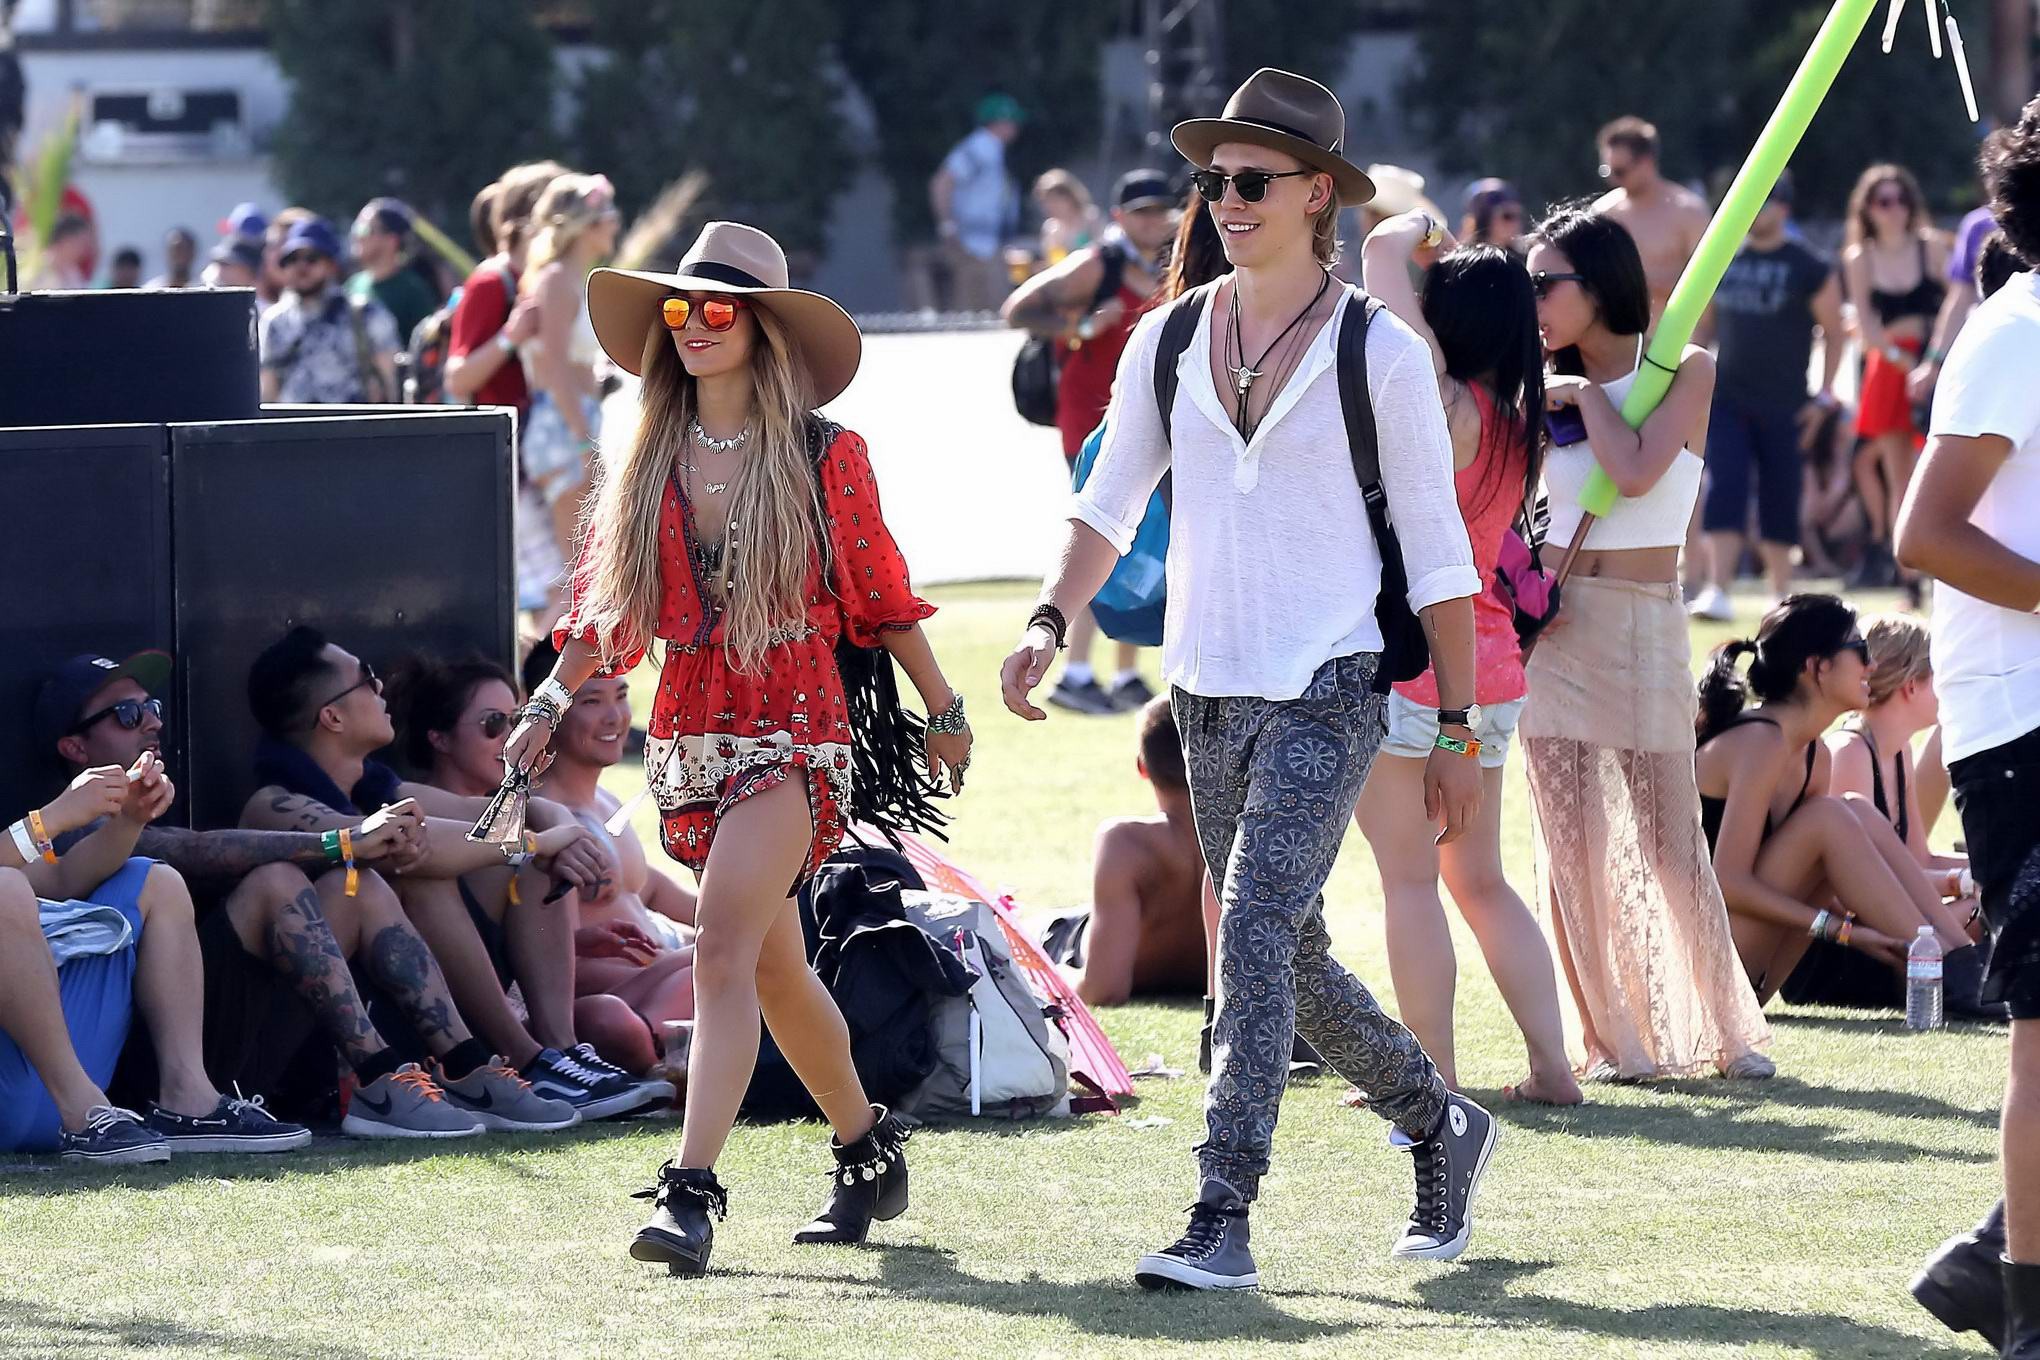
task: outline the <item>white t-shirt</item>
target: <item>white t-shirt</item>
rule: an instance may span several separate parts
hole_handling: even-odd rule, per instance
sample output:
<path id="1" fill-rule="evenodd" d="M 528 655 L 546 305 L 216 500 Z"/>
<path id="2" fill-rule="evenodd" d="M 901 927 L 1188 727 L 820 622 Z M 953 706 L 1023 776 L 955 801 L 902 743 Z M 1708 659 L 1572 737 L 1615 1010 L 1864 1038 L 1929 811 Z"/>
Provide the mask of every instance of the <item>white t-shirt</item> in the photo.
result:
<path id="1" fill-rule="evenodd" d="M 1955 342 L 1938 382 L 1931 419 L 1931 434 L 1975 437 L 1995 434 L 2009 440 L 2013 448 L 1978 502 L 1970 522 L 2021 556 L 2040 561 L 2040 395 L 2033 379 L 2040 374 L 2040 273 L 2019 273 L 1973 311 Z M 2000 746 L 2040 726 L 2040 615 L 1993 606 L 1941 583 L 1933 596 L 1932 655 L 1947 759 L 1952 761 Z"/>
<path id="2" fill-rule="evenodd" d="M 1006 172 L 1005 144 L 987 128 L 980 127 L 960 141 L 945 158 L 941 166 L 953 177 L 951 209 L 958 228 L 958 241 L 974 256 L 987 260 L 997 255 L 1016 214 L 1015 193 Z"/>
<path id="3" fill-rule="evenodd" d="M 1204 697 L 1254 696 L 1283 702 L 1300 696 L 1325 660 L 1383 647 L 1374 614 L 1382 566 L 1349 452 L 1336 372 L 1337 336 L 1347 311 L 1342 304 L 1320 330 L 1248 443 L 1240 438 L 1214 385 L 1209 359 L 1213 304 L 1209 301 L 1179 365 L 1170 439 L 1165 438 L 1155 400 L 1153 369 L 1167 307 L 1156 309 L 1136 327 L 1121 357 L 1100 456 L 1072 508 L 1072 518 L 1093 528 L 1124 554 L 1163 472 L 1174 469 L 1162 669 L 1167 682 Z M 1428 346 L 1385 308 L 1372 321 L 1365 346 L 1369 387 L 1378 432 L 1383 489 L 1401 546 L 1413 610 L 1482 590 L 1456 497 L 1450 439 Z"/>

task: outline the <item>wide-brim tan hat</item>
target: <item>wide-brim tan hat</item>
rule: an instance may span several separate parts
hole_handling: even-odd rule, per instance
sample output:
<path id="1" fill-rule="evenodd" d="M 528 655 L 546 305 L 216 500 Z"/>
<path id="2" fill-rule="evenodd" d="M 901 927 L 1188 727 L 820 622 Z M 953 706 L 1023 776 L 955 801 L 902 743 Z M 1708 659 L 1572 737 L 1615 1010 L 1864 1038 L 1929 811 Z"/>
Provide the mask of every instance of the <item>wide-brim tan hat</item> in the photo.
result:
<path id="1" fill-rule="evenodd" d="M 709 222 L 672 273 L 602 268 L 593 272 L 588 282 L 587 303 L 594 332 L 612 362 L 641 377 L 652 343 L 670 344 L 662 313 L 663 299 L 681 292 L 738 295 L 770 311 L 786 329 L 811 384 L 810 400 L 818 407 L 840 395 L 849 386 L 861 360 L 861 332 L 846 310 L 826 296 L 789 287 L 785 253 L 771 237 L 755 227 L 729 222 Z"/>
<path id="2" fill-rule="evenodd" d="M 1349 207 L 1364 204 L 1374 197 L 1375 186 L 1366 173 L 1343 155 L 1345 129 L 1343 110 L 1335 95 L 1326 87 L 1304 76 L 1271 68 L 1261 68 L 1234 92 L 1220 117 L 1189 120 L 1176 125 L 1171 134 L 1172 143 L 1184 157 L 1200 168 L 1208 168 L 1215 147 L 1233 141 L 1277 149 L 1332 177 L 1340 205 Z"/>

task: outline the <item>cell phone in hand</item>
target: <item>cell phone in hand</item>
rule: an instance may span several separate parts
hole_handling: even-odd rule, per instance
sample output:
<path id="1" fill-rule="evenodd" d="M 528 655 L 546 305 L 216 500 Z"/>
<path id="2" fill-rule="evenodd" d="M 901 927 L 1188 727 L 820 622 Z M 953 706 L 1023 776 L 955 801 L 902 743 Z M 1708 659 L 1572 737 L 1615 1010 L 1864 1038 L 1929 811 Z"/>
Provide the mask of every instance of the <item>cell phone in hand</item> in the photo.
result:
<path id="1" fill-rule="evenodd" d="M 1562 406 L 1546 412 L 1546 425 L 1553 447 L 1566 447 L 1586 441 L 1587 433 L 1583 415 L 1577 406 Z"/>

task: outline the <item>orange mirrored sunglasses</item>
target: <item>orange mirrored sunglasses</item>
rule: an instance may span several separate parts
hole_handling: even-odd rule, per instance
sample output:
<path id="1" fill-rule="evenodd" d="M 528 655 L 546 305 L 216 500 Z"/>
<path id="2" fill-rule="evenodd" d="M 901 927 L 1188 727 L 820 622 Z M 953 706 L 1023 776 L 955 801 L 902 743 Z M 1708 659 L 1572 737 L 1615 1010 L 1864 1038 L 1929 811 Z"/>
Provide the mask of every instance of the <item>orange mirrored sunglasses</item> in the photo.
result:
<path id="1" fill-rule="evenodd" d="M 662 317 L 666 326 L 673 331 L 683 330 L 692 316 L 698 311 L 701 322 L 707 330 L 715 332 L 727 331 L 734 325 L 739 310 L 747 306 L 745 301 L 734 299 L 705 299 L 697 303 L 687 297 L 671 296 L 664 299 L 662 305 Z"/>

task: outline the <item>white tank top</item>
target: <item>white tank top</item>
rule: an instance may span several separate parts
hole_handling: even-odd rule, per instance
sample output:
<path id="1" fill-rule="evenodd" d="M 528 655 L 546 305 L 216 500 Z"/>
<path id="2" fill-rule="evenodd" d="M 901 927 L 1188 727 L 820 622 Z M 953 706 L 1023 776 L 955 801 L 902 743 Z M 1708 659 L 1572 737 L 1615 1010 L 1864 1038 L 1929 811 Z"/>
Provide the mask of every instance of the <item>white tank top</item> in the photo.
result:
<path id="1" fill-rule="evenodd" d="M 603 352 L 594 331 L 586 303 L 586 281 L 584 277 L 576 283 L 576 311 L 568 337 L 567 356 L 572 363 L 592 367 L 602 356 Z M 535 381 L 535 358 L 542 349 L 542 341 L 535 337 L 523 346 L 520 354 L 528 379 Z"/>
<path id="2" fill-rule="evenodd" d="M 1595 521 L 1583 546 L 1597 551 L 1683 546 L 1702 480 L 1703 460 L 1683 446 L 1659 480 L 1642 497 L 1619 497 L 1608 515 Z M 1578 496 L 1597 463 L 1586 440 L 1549 450 L 1542 478 L 1551 510 L 1546 542 L 1561 554 L 1569 546 L 1583 515 Z M 1618 410 L 1635 380 L 1637 369 L 1628 375 L 1600 386 Z"/>

